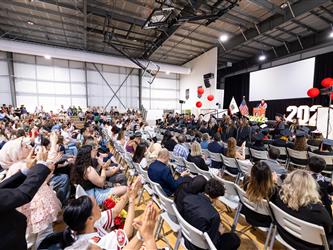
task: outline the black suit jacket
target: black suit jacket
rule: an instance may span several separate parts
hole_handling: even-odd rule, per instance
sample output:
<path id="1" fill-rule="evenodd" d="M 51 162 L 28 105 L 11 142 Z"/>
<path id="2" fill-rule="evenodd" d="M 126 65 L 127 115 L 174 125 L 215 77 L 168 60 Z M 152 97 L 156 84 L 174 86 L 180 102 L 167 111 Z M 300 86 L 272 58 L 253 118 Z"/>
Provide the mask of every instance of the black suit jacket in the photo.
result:
<path id="1" fill-rule="evenodd" d="M 0 249 L 27 249 L 27 246 L 25 238 L 26 228 L 27 225 L 25 216 L 17 211 L 16 208 L 30 202 L 47 177 L 50 171 L 45 165 L 38 164 L 32 168 L 30 173 L 26 176 L 21 173 L 20 171 L 0 184 L 0 232 L 1 238 L 0 245 Z"/>

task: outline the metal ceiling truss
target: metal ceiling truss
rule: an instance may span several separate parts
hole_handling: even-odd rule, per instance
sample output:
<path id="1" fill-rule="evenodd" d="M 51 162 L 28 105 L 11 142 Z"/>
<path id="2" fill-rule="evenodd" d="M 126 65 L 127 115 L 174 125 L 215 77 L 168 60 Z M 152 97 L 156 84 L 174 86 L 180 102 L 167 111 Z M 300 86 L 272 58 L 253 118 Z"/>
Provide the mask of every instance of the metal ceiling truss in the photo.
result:
<path id="1" fill-rule="evenodd" d="M 251 28 L 247 30 L 243 31 L 243 34 L 239 34 L 228 41 L 228 47 L 234 49 L 243 44 L 243 43 L 247 43 L 254 40 L 258 42 L 258 37 L 262 35 L 280 42 L 281 42 L 289 52 L 289 49 L 286 42 L 278 38 L 270 36 L 266 33 L 273 29 L 289 21 L 291 21 L 314 32 L 318 31 L 307 26 L 294 18 L 296 18 L 314 9 L 319 7 L 324 4 L 330 1 L 328 0 L 317 0 L 315 1 L 309 1 L 303 2 L 305 1 L 296 2 L 292 7 L 292 11 L 285 11 L 284 15 L 280 15 L 280 14 L 272 16 L 272 17 L 257 24 L 255 28 Z M 250 0 L 255 2 L 260 3 L 264 0 Z M 222 55 L 226 53 L 231 49 L 224 51 L 222 51 Z M 247 40 L 244 39 L 245 36 Z"/>

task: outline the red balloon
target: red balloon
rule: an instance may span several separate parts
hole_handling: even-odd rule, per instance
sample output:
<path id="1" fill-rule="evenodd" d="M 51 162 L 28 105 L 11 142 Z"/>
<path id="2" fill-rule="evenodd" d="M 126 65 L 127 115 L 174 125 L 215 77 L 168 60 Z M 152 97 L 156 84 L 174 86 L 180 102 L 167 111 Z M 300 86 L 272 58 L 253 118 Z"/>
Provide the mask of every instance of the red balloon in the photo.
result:
<path id="1" fill-rule="evenodd" d="M 202 107 L 202 103 L 203 102 L 200 101 L 196 102 L 196 106 L 197 108 L 201 108 Z"/>
<path id="2" fill-rule="evenodd" d="M 307 91 L 307 95 L 311 98 L 315 98 L 316 97 L 320 94 L 320 90 L 317 88 L 312 88 Z"/>
<path id="3" fill-rule="evenodd" d="M 198 94 L 201 95 L 204 93 L 204 89 L 202 88 L 198 88 L 197 91 Z"/>
<path id="4" fill-rule="evenodd" d="M 321 85 L 326 88 L 332 86 L 333 86 L 333 79 L 331 78 L 326 78 L 322 80 Z"/>
<path id="5" fill-rule="evenodd" d="M 208 95 L 207 98 L 208 101 L 213 101 L 214 100 L 214 96 L 212 95 Z"/>

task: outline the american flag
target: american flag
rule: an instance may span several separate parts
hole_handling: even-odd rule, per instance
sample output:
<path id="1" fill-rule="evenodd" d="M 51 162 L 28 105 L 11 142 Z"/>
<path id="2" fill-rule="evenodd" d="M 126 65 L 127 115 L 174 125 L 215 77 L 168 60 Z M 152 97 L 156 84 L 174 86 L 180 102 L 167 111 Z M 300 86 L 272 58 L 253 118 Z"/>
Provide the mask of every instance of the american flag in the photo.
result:
<path id="1" fill-rule="evenodd" d="M 245 99 L 244 97 L 239 107 L 240 113 L 244 116 L 250 115 L 249 114 L 249 110 L 245 100 Z"/>

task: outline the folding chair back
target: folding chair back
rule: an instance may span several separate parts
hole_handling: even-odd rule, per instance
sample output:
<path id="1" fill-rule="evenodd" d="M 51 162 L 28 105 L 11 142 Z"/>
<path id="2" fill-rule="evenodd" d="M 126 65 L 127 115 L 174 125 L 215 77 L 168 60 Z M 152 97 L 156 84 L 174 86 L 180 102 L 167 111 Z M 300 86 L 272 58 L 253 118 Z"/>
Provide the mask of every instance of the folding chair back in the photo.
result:
<path id="1" fill-rule="evenodd" d="M 214 153 L 209 151 L 209 155 L 212 161 L 217 162 L 221 162 L 222 164 L 222 160 L 221 155 L 220 153 Z"/>
<path id="2" fill-rule="evenodd" d="M 252 159 L 257 160 L 264 160 L 268 159 L 268 153 L 267 151 L 263 151 L 257 150 L 250 148 L 250 150 L 249 148 Z"/>
<path id="3" fill-rule="evenodd" d="M 192 173 L 196 174 L 200 174 L 199 173 L 198 171 L 195 163 L 187 161 L 188 160 L 184 160 L 185 165 L 188 170 Z"/>
<path id="4" fill-rule="evenodd" d="M 204 236 L 204 233 L 191 225 L 180 215 L 174 203 L 172 206 L 177 218 L 180 225 L 182 234 L 186 239 L 188 241 L 192 244 L 199 248 L 205 249 L 209 249 L 209 246 Z"/>
<path id="5" fill-rule="evenodd" d="M 288 156 L 289 156 L 288 167 L 290 163 L 291 164 L 292 164 L 299 167 L 305 168 L 307 165 L 307 163 L 303 164 L 301 164 L 298 162 L 296 162 L 297 160 L 302 161 L 307 161 L 308 159 L 308 152 L 306 151 L 300 151 L 294 150 L 290 148 L 287 148 Z"/>
<path id="6" fill-rule="evenodd" d="M 239 169 L 245 177 L 246 176 L 250 176 L 252 167 L 253 167 L 253 164 L 248 160 L 242 160 L 236 159 L 236 161 L 239 167 Z"/>
<path id="7" fill-rule="evenodd" d="M 284 211 L 271 202 L 269 202 L 269 205 L 273 214 L 274 221 L 279 225 L 281 229 L 287 232 L 297 238 L 303 241 L 324 247 L 325 250 L 328 250 L 329 248 L 324 228 L 321 226 L 316 225 L 294 217 Z M 279 237 L 282 244 L 283 244 L 289 247 L 289 244 Z M 275 235 L 272 236 L 275 237 Z"/>

